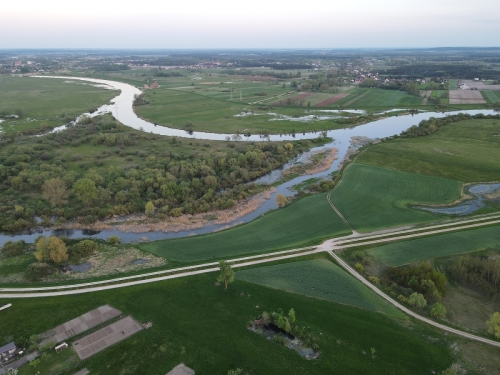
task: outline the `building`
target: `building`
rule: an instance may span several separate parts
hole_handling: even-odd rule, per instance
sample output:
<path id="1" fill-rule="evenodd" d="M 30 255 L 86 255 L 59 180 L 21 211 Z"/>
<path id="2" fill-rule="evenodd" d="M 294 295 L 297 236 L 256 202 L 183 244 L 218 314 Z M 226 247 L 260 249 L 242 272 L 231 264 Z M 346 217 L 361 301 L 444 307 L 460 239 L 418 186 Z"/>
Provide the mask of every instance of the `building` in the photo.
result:
<path id="1" fill-rule="evenodd" d="M 181 363 L 178 365 L 165 375 L 195 375 L 195 371 L 190 368 L 186 366 L 182 363 Z"/>
<path id="2" fill-rule="evenodd" d="M 5 362 L 11 359 L 15 354 L 17 348 L 16 347 L 13 341 L 10 343 L 1 347 L 0 348 L 0 362 Z"/>

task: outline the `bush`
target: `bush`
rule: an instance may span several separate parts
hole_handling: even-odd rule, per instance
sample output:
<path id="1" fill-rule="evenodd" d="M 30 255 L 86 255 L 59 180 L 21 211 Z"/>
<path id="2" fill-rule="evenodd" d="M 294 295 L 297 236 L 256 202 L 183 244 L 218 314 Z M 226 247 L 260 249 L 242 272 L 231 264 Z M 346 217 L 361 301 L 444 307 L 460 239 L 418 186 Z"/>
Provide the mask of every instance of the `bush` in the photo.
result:
<path id="1" fill-rule="evenodd" d="M 88 257 L 89 256 L 93 254 L 97 249 L 97 245 L 94 241 L 90 240 L 83 240 L 71 247 L 69 253 L 70 258 L 73 262 L 77 262 L 82 258 Z"/>
<path id="2" fill-rule="evenodd" d="M 28 266 L 25 271 L 24 275 L 25 279 L 32 282 L 39 281 L 48 276 L 54 273 L 55 269 L 47 263 L 33 263 Z"/>
<path id="3" fill-rule="evenodd" d="M 430 311 L 431 316 L 436 318 L 440 318 L 441 319 L 445 317 L 447 312 L 445 306 L 444 306 L 440 303 L 436 302 L 432 307 Z"/>
<path id="4" fill-rule="evenodd" d="M 23 251 L 25 243 L 25 241 L 21 240 L 20 241 L 14 242 L 10 241 L 6 242 L 2 248 L 1 247 L 1 252 L 5 255 L 9 257 L 20 255 Z"/>
<path id="5" fill-rule="evenodd" d="M 374 276 L 370 276 L 369 275 L 368 280 L 371 282 L 376 285 L 380 284 L 380 282 L 379 278 L 378 278 Z"/>
<path id="6" fill-rule="evenodd" d="M 116 244 L 115 245 L 120 243 L 121 241 L 120 237 L 115 235 L 108 237 L 107 241 L 112 244 Z"/>
<path id="7" fill-rule="evenodd" d="M 360 263 L 356 263 L 355 265 L 355 269 L 359 272 L 362 273 L 364 272 L 364 268 Z"/>

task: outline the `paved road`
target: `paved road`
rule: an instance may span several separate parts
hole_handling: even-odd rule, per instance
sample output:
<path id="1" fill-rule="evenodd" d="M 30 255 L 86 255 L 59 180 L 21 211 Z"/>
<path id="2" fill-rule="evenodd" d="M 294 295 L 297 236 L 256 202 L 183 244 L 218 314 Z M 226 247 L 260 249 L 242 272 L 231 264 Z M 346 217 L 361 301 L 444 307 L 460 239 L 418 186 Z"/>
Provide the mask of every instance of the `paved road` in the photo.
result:
<path id="1" fill-rule="evenodd" d="M 345 262 L 336 254 L 330 250 L 328 252 L 338 263 L 341 266 L 348 272 L 388 302 L 405 313 L 417 319 L 435 327 L 454 334 L 490 345 L 500 347 L 500 342 L 495 341 L 478 336 L 458 330 L 436 322 L 432 320 L 419 315 L 394 300 L 369 282 Z"/>

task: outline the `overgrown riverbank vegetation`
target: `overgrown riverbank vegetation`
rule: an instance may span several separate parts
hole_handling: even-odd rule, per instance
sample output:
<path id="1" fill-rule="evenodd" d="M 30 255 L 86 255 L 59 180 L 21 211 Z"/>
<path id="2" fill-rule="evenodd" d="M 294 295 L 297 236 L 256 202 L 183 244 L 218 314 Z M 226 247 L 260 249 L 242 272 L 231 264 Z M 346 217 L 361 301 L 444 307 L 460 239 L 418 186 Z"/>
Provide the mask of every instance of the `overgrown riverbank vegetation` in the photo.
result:
<path id="1" fill-rule="evenodd" d="M 204 213 L 214 209 L 221 210 L 231 208 L 239 201 L 259 191 L 258 187 L 249 182 L 277 168 L 293 157 L 306 150 L 320 140 L 289 142 L 284 144 L 267 142 L 243 143 L 185 140 L 148 134 L 122 126 L 110 114 L 91 118 L 83 118 L 77 125 L 62 132 L 50 134 L 36 138 L 27 138 L 11 143 L 5 141 L 0 152 L 0 230 L 13 232 L 38 225 L 40 221 L 44 225 L 61 224 L 68 220 L 78 219 L 81 224 L 90 224 L 113 215 L 123 215 L 131 213 L 144 212 L 146 204 L 151 201 L 157 211 L 156 217 L 160 220 L 185 214 Z M 51 217 L 56 217 L 57 224 L 52 222 Z"/>

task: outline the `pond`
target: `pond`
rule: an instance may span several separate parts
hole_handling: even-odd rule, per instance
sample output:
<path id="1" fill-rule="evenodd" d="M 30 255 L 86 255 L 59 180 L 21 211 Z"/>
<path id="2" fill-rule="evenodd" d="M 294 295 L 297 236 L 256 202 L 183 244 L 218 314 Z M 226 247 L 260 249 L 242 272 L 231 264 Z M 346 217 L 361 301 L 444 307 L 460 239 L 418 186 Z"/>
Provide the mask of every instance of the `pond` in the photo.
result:
<path id="1" fill-rule="evenodd" d="M 276 203 L 276 194 L 291 196 L 296 194 L 293 186 L 313 178 L 326 178 L 339 169 L 340 164 L 352 149 L 359 147 L 359 143 L 352 141 L 360 138 L 373 140 L 392 136 L 398 134 L 421 121 L 432 117 L 439 118 L 462 113 L 473 115 L 481 113 L 486 115 L 497 113 L 493 110 L 467 110 L 444 113 L 436 112 L 427 112 L 380 119 L 369 123 L 350 128 L 337 129 L 324 132 L 307 132 L 296 134 L 271 135 L 264 137 L 260 135 L 242 136 L 238 135 L 200 132 L 192 132 L 155 125 L 137 117 L 133 110 L 132 106 L 134 95 L 142 93 L 139 89 L 128 84 L 114 81 L 86 78 L 69 77 L 43 77 L 47 78 L 55 78 L 83 80 L 106 85 L 122 92 L 112 100 L 113 104 L 100 107 L 97 111 L 88 115 L 93 116 L 107 112 L 111 112 L 123 124 L 135 129 L 160 135 L 202 139 L 212 140 L 255 141 L 278 141 L 308 139 L 313 139 L 325 134 L 333 140 L 329 143 L 312 149 L 284 166 L 256 180 L 257 184 L 271 184 L 281 179 L 283 170 L 303 161 L 309 157 L 310 153 L 337 148 L 338 152 L 338 159 L 334 161 L 328 169 L 314 174 L 300 176 L 275 186 L 275 191 L 270 194 L 270 198 L 264 201 L 259 208 L 229 223 L 214 225 L 210 223 L 201 228 L 175 232 L 153 232 L 133 233 L 114 230 L 93 231 L 60 229 L 54 230 L 47 230 L 40 228 L 33 231 L 19 234 L 0 234 L 0 247 L 7 241 L 24 240 L 29 243 L 33 243 L 38 236 L 63 235 L 69 238 L 95 238 L 104 240 L 113 235 L 118 235 L 123 243 L 138 242 L 145 237 L 149 241 L 177 238 L 213 232 L 228 227 L 248 222 L 278 207 Z M 53 131 L 63 131 L 66 127 L 62 126 Z"/>
<path id="2" fill-rule="evenodd" d="M 474 184 L 466 188 L 466 191 L 473 196 L 473 198 L 454 205 L 443 207 L 419 206 L 414 206 L 416 208 L 437 214 L 456 215 L 468 215 L 488 205 L 500 205 L 500 195 L 494 198 L 487 196 L 500 190 L 500 183 L 492 183 L 490 184 Z"/>

